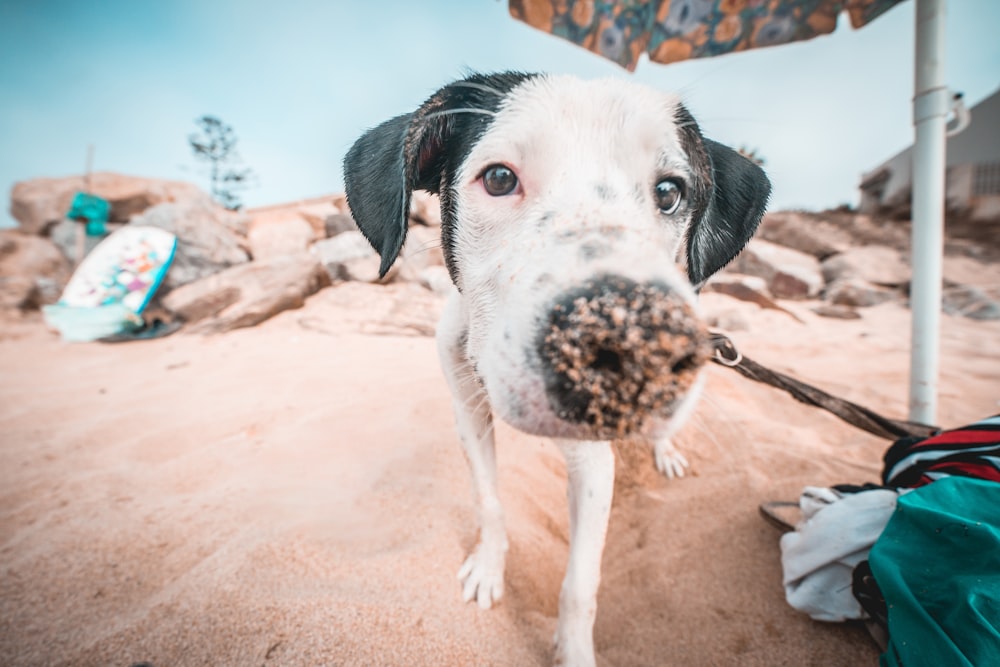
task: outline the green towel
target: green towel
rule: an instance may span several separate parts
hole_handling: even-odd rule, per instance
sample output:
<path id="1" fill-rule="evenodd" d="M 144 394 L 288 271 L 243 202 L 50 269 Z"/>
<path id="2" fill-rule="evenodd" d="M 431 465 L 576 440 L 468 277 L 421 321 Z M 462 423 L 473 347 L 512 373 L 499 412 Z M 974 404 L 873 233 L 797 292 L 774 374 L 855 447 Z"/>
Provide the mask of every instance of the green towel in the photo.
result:
<path id="1" fill-rule="evenodd" d="M 882 667 L 980 667 L 1000 664 L 1000 483 L 960 477 L 947 477 L 901 495 L 894 514 L 870 553 L 869 564 L 888 606 L 889 647 L 879 660 Z"/>

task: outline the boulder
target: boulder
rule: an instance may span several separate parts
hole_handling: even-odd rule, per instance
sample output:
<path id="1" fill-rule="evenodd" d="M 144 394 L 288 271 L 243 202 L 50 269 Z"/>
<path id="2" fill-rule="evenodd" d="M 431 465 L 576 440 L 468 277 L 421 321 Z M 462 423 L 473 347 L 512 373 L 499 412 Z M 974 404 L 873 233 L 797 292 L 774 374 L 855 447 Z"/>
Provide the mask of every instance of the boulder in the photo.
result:
<path id="1" fill-rule="evenodd" d="M 339 213 L 335 213 L 326 216 L 323 221 L 323 226 L 325 238 L 331 238 L 345 232 L 358 230 L 356 223 L 349 214 Z"/>
<path id="2" fill-rule="evenodd" d="M 750 329 L 750 323 L 746 315 L 739 310 L 730 308 L 708 313 L 705 316 L 705 322 L 711 328 L 729 332 L 746 331 Z"/>
<path id="3" fill-rule="evenodd" d="M 817 296 L 822 288 L 823 281 L 818 260 L 811 255 L 759 239 L 753 239 L 730 266 L 730 270 L 765 279 L 772 295 L 779 298 L 796 299 L 808 299 Z"/>
<path id="4" fill-rule="evenodd" d="M 36 309 L 42 305 L 57 302 L 72 273 L 70 264 L 55 244 L 43 238 L 13 230 L 0 230 L 0 308 Z"/>
<path id="5" fill-rule="evenodd" d="M 182 202 L 160 204 L 131 219 L 131 224 L 156 226 L 174 234 L 178 237 L 178 245 L 173 262 L 164 281 L 163 289 L 167 291 L 207 277 L 231 266 L 247 262 L 249 258 L 242 238 L 233 231 L 231 218 L 239 216 L 205 200 L 194 200 Z"/>
<path id="6" fill-rule="evenodd" d="M 109 223 L 106 227 L 106 234 L 97 236 L 82 234 L 82 249 L 77 243 L 86 224 L 65 218 L 49 227 L 48 238 L 61 252 L 70 263 L 75 266 L 101 242 L 106 236 L 124 226 L 120 223 Z"/>
<path id="7" fill-rule="evenodd" d="M 86 190 L 107 200 L 111 203 L 110 221 L 127 222 L 131 217 L 159 203 L 196 200 L 201 201 L 211 201 L 209 196 L 190 183 L 136 177 L 107 172 L 92 173 L 88 184 L 81 175 L 62 178 L 40 178 L 16 183 L 12 188 L 10 213 L 19 223 L 21 230 L 27 233 L 45 235 L 52 226 L 63 219 L 76 193 Z"/>
<path id="8" fill-rule="evenodd" d="M 417 223 L 422 225 L 434 227 L 440 227 L 442 223 L 441 219 L 440 200 L 436 195 L 420 190 L 412 192 L 410 208 L 410 218 Z"/>
<path id="9" fill-rule="evenodd" d="M 39 305 L 37 289 L 33 280 L 23 276 L 0 276 L 0 316 L 21 311 L 37 309 Z"/>
<path id="10" fill-rule="evenodd" d="M 834 305 L 854 307 L 871 307 L 894 299 L 898 295 L 895 291 L 882 287 L 858 278 L 841 278 L 828 285 L 825 291 L 825 300 Z"/>
<path id="11" fill-rule="evenodd" d="M 956 286 L 944 290 L 942 297 L 942 311 L 950 315 L 961 316 L 977 320 L 1000 320 L 1000 303 L 993 300 L 984 292 L 978 288 L 971 286 Z"/>
<path id="12" fill-rule="evenodd" d="M 776 310 L 787 314 L 798 321 L 803 321 L 796 314 L 777 303 L 770 295 L 766 281 L 762 277 L 724 272 L 712 276 L 704 288 L 704 292 L 712 292 L 724 295 L 739 300 L 757 304 L 760 308 Z"/>
<path id="13" fill-rule="evenodd" d="M 315 238 L 315 232 L 311 224 L 300 215 L 291 213 L 283 218 L 270 217 L 251 220 L 247 241 L 251 256 L 256 260 L 305 253 Z"/>
<path id="14" fill-rule="evenodd" d="M 255 325 L 284 310 L 301 307 L 308 296 L 330 283 L 317 257 L 304 252 L 297 255 L 287 255 L 241 264 L 173 290 L 162 300 L 163 306 L 187 322 L 194 324 L 193 330 L 202 333 L 216 333 Z"/>
<path id="15" fill-rule="evenodd" d="M 420 277 L 423 271 L 429 267 L 443 267 L 445 263 L 441 247 L 440 228 L 414 225 L 409 228 L 398 262 L 398 270 L 397 279 L 412 282 L 420 282 Z"/>
<path id="16" fill-rule="evenodd" d="M 781 211 L 767 214 L 757 232 L 756 237 L 805 253 L 821 260 L 846 250 L 850 247 L 850 237 L 848 233 L 820 219 L 816 215 L 793 211 Z"/>
<path id="17" fill-rule="evenodd" d="M 443 266 L 432 265 L 425 268 L 419 273 L 417 281 L 420 285 L 438 295 L 445 297 L 450 295 L 455 288 L 452 282 L 448 270 Z"/>
<path id="18" fill-rule="evenodd" d="M 861 319 L 861 315 L 853 308 L 849 306 L 823 303 L 812 309 L 813 312 L 820 316 L 829 318 L 850 320 Z"/>
<path id="19" fill-rule="evenodd" d="M 312 243 L 310 250 L 321 262 L 332 281 L 389 282 L 394 278 L 399 266 L 398 261 L 384 279 L 380 280 L 378 273 L 380 265 L 380 258 L 360 231 L 348 231 L 331 238 Z"/>
<path id="20" fill-rule="evenodd" d="M 911 274 L 909 266 L 904 262 L 900 252 L 890 247 L 881 245 L 867 245 L 853 248 L 826 259 L 821 266 L 824 280 L 829 283 L 846 278 L 857 278 L 877 285 L 895 287 L 907 284 L 910 280 Z"/>

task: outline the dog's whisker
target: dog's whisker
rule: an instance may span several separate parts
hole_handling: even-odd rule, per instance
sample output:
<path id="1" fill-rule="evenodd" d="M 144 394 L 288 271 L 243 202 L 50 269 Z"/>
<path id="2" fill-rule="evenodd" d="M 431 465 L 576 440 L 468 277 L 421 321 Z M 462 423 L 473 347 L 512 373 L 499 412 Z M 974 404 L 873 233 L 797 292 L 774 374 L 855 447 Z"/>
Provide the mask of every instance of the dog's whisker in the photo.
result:
<path id="1" fill-rule="evenodd" d="M 423 244 L 410 254 L 415 255 L 423 253 L 428 252 L 436 248 L 442 248 L 440 242 L 435 242 L 431 241 Z"/>
<path id="2" fill-rule="evenodd" d="M 492 94 L 498 97 L 503 97 L 504 93 L 488 85 L 470 81 L 458 81 L 451 84 L 454 87 L 458 87 L 475 89 Z"/>
<path id="3" fill-rule="evenodd" d="M 428 113 L 423 117 L 426 119 L 463 113 L 469 113 L 485 115 L 492 117 L 496 115 L 493 111 L 471 107 L 464 107 L 462 108 L 447 109 Z"/>

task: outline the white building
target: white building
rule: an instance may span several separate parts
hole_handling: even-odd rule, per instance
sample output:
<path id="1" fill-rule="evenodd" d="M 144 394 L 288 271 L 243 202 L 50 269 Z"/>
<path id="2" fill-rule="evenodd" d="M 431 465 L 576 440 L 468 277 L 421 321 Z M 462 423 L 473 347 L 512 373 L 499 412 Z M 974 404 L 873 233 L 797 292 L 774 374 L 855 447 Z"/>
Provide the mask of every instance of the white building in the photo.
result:
<path id="1" fill-rule="evenodd" d="M 947 139 L 946 204 L 948 213 L 976 220 L 1000 221 L 1000 89 L 971 109 L 971 122 L 963 131 Z M 860 210 L 865 213 L 889 215 L 909 219 L 912 182 L 912 145 L 862 176 Z"/>

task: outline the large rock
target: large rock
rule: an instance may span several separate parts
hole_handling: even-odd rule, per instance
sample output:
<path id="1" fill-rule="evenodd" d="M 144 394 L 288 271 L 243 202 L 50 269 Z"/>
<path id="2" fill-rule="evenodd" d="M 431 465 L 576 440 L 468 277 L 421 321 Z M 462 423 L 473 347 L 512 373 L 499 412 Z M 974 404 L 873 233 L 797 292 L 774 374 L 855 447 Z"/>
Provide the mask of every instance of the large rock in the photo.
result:
<path id="1" fill-rule="evenodd" d="M 285 310 L 302 306 L 308 296 L 329 284 L 329 280 L 317 258 L 307 252 L 241 264 L 171 291 L 163 300 L 163 306 L 187 322 L 195 324 L 192 330 L 203 333 L 214 333 L 255 325 Z"/>
<path id="2" fill-rule="evenodd" d="M 210 201 L 210 197 L 191 183 L 136 177 L 107 172 L 99 172 L 92 174 L 88 185 L 80 175 L 63 178 L 39 178 L 17 183 L 12 187 L 10 213 L 19 222 L 21 231 L 33 234 L 47 234 L 51 226 L 63 219 L 76 193 L 86 190 L 109 201 L 111 205 L 110 220 L 118 222 L 127 222 L 129 218 L 157 204 L 191 200 Z"/>
<path id="3" fill-rule="evenodd" d="M 299 254 L 307 251 L 316 234 L 312 225 L 303 217 L 294 213 L 280 218 L 272 217 L 255 219 L 251 221 L 247 240 L 252 257 L 256 260 Z"/>
<path id="4" fill-rule="evenodd" d="M 733 273 L 727 271 L 712 276 L 704 287 L 704 292 L 712 292 L 725 295 L 732 298 L 756 304 L 762 308 L 780 311 L 799 321 L 803 321 L 796 314 L 776 303 L 770 295 L 767 283 L 762 277 Z M 718 323 L 721 328 L 729 328 Z"/>
<path id="5" fill-rule="evenodd" d="M 993 300 L 983 291 L 973 286 L 956 286 L 944 290 L 942 297 L 942 309 L 946 314 L 961 316 L 977 320 L 1000 320 L 1000 303 Z"/>
<path id="6" fill-rule="evenodd" d="M 897 297 L 897 292 L 874 284 L 858 278 L 841 278 L 828 285 L 825 291 L 825 299 L 832 304 L 841 306 L 860 307 L 871 307 L 891 300 Z"/>
<path id="7" fill-rule="evenodd" d="M 56 302 L 72 273 L 70 264 L 55 245 L 46 239 L 14 230 L 1 230 L 0 235 L 0 308 L 35 309 L 42 305 Z"/>
<path id="8" fill-rule="evenodd" d="M 444 266 L 429 266 L 420 271 L 417 277 L 417 282 L 423 287 L 440 296 L 446 297 L 450 295 L 455 289 L 448 271 Z"/>
<path id="9" fill-rule="evenodd" d="M 822 263 L 822 274 L 827 283 L 846 278 L 857 278 L 877 285 L 896 287 L 907 284 L 911 276 L 910 268 L 903 260 L 900 252 L 890 247 L 881 245 L 868 245 L 853 248 L 829 258 Z"/>
<path id="10" fill-rule="evenodd" d="M 230 219 L 239 216 L 207 201 L 198 200 L 182 202 L 159 204 L 132 218 L 131 224 L 149 225 L 161 228 L 178 236 L 178 247 L 172 264 L 164 282 L 164 289 L 170 290 L 207 277 L 231 266 L 247 262 L 249 257 L 244 247 L 245 242 L 233 229 L 233 224 Z"/>
<path id="11" fill-rule="evenodd" d="M 421 282 L 421 275 L 428 267 L 444 267 L 445 263 L 441 246 L 440 228 L 417 225 L 412 225 L 409 229 L 398 262 L 398 270 L 397 279 L 409 282 Z"/>
<path id="12" fill-rule="evenodd" d="M 420 190 L 412 192 L 409 217 L 414 221 L 425 226 L 440 227 L 442 223 L 441 217 L 440 200 L 436 195 Z"/>
<path id="13" fill-rule="evenodd" d="M 345 232 L 358 230 L 357 226 L 353 218 L 348 214 L 338 212 L 326 216 L 323 220 L 323 232 L 325 238 L 331 238 Z"/>
<path id="14" fill-rule="evenodd" d="M 861 315 L 852 307 L 844 305 L 839 305 L 827 303 L 822 303 L 811 310 L 816 314 L 823 317 L 835 319 L 852 320 L 861 319 Z"/>
<path id="15" fill-rule="evenodd" d="M 348 231 L 331 238 L 315 242 L 309 250 L 319 259 L 332 281 L 389 282 L 394 278 L 399 268 L 399 261 L 395 264 L 383 280 L 379 278 L 380 258 L 360 231 Z"/>
<path id="16" fill-rule="evenodd" d="M 800 251 L 822 260 L 846 250 L 850 247 L 850 236 L 847 232 L 832 225 L 813 214 L 793 211 L 778 211 L 766 215 L 755 237 Z"/>
<path id="17" fill-rule="evenodd" d="M 818 295 L 823 286 L 823 281 L 818 260 L 811 255 L 759 239 L 754 239 L 728 268 L 733 271 L 763 278 L 767 283 L 768 288 L 775 297 L 790 299 L 809 299 Z"/>
<path id="18" fill-rule="evenodd" d="M 62 253 L 72 265 L 76 265 L 110 234 L 122 227 L 122 223 L 113 223 L 106 226 L 107 235 L 91 236 L 84 233 L 85 223 L 64 218 L 55 224 L 49 227 L 48 238 Z"/>

